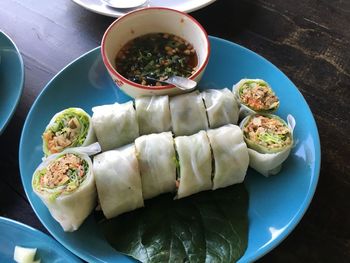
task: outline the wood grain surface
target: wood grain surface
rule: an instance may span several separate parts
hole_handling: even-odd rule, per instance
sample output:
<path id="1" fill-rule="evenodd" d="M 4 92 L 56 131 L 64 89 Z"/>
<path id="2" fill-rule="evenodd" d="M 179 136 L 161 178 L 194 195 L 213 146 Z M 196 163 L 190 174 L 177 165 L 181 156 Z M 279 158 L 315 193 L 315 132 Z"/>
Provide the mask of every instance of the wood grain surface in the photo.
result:
<path id="1" fill-rule="evenodd" d="M 213 4 L 192 14 L 202 24 L 209 34 L 230 40 L 242 45 L 262 55 L 282 70 L 296 85 L 305 98 L 313 113 L 319 129 L 322 153 L 321 173 L 315 196 L 307 212 L 295 230 L 274 250 L 258 261 L 261 262 L 350 262 L 350 127 L 349 123 L 350 103 L 350 0 L 306 0 L 302 1 L 282 0 L 219 0 Z M 0 167 L 1 171 L 0 196 L 0 215 L 17 220 L 46 232 L 34 213 L 24 193 L 20 178 L 18 160 L 19 141 L 22 127 L 29 109 L 37 96 L 51 78 L 72 60 L 100 44 L 103 33 L 114 19 L 90 12 L 68 0 L 0 0 L 0 28 L 15 41 L 23 57 L 25 65 L 25 87 L 20 103 L 9 125 L 0 138 Z"/>

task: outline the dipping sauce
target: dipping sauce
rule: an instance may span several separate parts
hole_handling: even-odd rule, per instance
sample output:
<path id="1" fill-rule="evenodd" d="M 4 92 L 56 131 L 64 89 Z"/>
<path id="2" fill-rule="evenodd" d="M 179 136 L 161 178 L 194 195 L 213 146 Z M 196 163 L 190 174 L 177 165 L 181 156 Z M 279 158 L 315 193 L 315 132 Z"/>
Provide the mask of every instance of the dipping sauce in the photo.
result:
<path id="1" fill-rule="evenodd" d="M 196 69 L 198 62 L 197 54 L 192 45 L 180 37 L 172 34 L 162 33 L 151 33 L 136 38 L 128 42 L 118 53 L 115 60 L 116 70 L 122 75 L 129 80 L 139 84 L 153 86 L 161 86 L 162 83 L 150 80 L 146 78 L 148 76 L 161 81 L 166 79 L 171 76 L 175 75 L 184 77 L 188 77 L 192 75 Z"/>

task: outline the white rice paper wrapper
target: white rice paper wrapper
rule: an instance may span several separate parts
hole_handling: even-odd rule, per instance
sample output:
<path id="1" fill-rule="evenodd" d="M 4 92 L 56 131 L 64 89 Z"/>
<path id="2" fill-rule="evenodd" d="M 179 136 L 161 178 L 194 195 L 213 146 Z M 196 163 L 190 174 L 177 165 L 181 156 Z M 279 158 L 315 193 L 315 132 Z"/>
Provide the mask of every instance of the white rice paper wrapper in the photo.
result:
<path id="1" fill-rule="evenodd" d="M 197 91 L 194 92 L 176 96 L 170 98 L 170 109 L 172 122 L 172 126 L 175 136 L 190 135 L 195 133 L 201 130 L 208 130 L 208 122 L 205 108 L 203 100 L 201 94 Z"/>
<path id="2" fill-rule="evenodd" d="M 50 197 L 51 193 L 43 193 L 36 191 L 33 186 L 33 190 L 40 198 L 48 208 L 51 215 L 62 227 L 64 231 L 69 232 L 77 230 L 83 222 L 89 215 L 96 205 L 96 191 L 95 182 L 90 155 L 98 153 L 101 149 L 98 142 L 86 147 L 69 148 L 60 153 L 51 155 L 42 162 L 35 171 L 33 175 L 33 180 L 36 172 L 46 167 L 58 157 L 68 153 L 73 153 L 77 155 L 88 163 L 89 170 L 83 183 L 74 191 L 68 194 L 62 194 L 53 200 Z"/>
<path id="3" fill-rule="evenodd" d="M 131 211 L 137 208 L 144 206 L 140 174 L 136 156 L 134 143 L 114 150 L 107 151 L 95 156 L 93 162 L 93 169 L 95 177 L 98 195 L 102 211 L 107 219 L 117 216 L 125 212 Z"/>
<path id="4" fill-rule="evenodd" d="M 241 130 L 238 126 L 230 124 L 216 129 L 208 130 L 207 133 L 213 153 L 213 157 L 215 162 L 215 168 L 213 182 L 213 190 L 224 187 L 243 182 L 249 165 L 249 159 L 248 150 L 243 138 L 243 134 Z"/>
<path id="5" fill-rule="evenodd" d="M 267 82 L 261 79 L 241 79 L 239 82 L 234 85 L 233 86 L 232 91 L 236 99 L 239 104 L 239 119 L 241 120 L 248 116 L 249 115 L 258 113 L 246 105 L 242 103 L 239 94 L 239 89 L 244 83 L 248 81 L 263 82 L 267 84 L 267 86 L 271 88 L 272 89 Z M 271 110 L 269 111 L 262 111 L 259 113 L 272 113 L 276 110 Z"/>
<path id="6" fill-rule="evenodd" d="M 169 104 L 169 96 L 153 96 L 151 97 L 144 97 L 136 98 L 135 101 L 136 112 L 140 133 L 140 135 L 155 133 L 159 133 L 171 130 L 171 120 Z"/>
<path id="7" fill-rule="evenodd" d="M 237 102 L 232 92 L 229 89 L 225 88 L 221 90 L 214 89 L 210 89 L 206 90 L 201 93 L 205 103 L 209 124 L 210 128 L 217 128 L 227 124 L 237 124 L 238 119 L 239 115 L 239 107 Z"/>
<path id="8" fill-rule="evenodd" d="M 287 159 L 291 151 L 293 144 L 291 146 L 287 147 L 281 151 L 276 153 L 261 153 L 255 150 L 248 148 L 249 158 L 249 165 L 258 172 L 267 177 L 279 173 L 282 167 L 282 163 Z M 296 123 L 296 122 L 293 116 L 289 114 L 287 117 L 287 124 L 290 129 L 293 137 L 293 133 Z M 244 122 L 246 121 L 249 116 L 247 116 L 241 123 L 241 129 L 243 129 Z"/>
<path id="9" fill-rule="evenodd" d="M 136 118 L 136 112 L 133 106 L 133 102 L 130 101 L 125 103 L 121 104 L 116 103 L 111 105 L 105 105 L 99 106 L 92 108 L 93 113 L 92 120 L 93 126 L 97 139 L 100 144 L 103 151 L 114 149 L 125 145 L 133 142 L 139 135 L 139 129 L 138 124 Z"/>
<path id="10" fill-rule="evenodd" d="M 91 116 L 82 109 L 80 108 L 73 107 L 72 109 L 77 110 L 75 111 L 81 112 L 82 115 L 86 115 L 88 117 L 89 121 L 89 126 L 86 138 L 85 137 L 84 143 L 80 146 L 87 146 L 95 142 L 96 142 L 96 136 L 93 128 Z M 45 131 L 53 125 L 58 116 L 59 116 L 67 110 L 68 109 L 65 109 L 55 114 L 51 119 L 48 125 L 46 126 Z M 43 144 L 43 147 L 45 153 L 44 144 L 43 142 Z"/>
<path id="11" fill-rule="evenodd" d="M 163 193 L 174 192 L 176 185 L 176 170 L 174 141 L 171 132 L 162 132 L 164 133 L 145 135 L 140 137 L 135 140 L 135 143 L 140 170 L 142 183 L 142 190 L 144 199 L 148 199 Z"/>
<path id="12" fill-rule="evenodd" d="M 201 131 L 191 136 L 182 136 L 174 138 L 180 166 L 180 176 L 176 199 L 182 198 L 199 192 L 212 189 L 212 183 L 211 179 L 212 169 L 212 159 L 209 141 L 205 131 Z"/>

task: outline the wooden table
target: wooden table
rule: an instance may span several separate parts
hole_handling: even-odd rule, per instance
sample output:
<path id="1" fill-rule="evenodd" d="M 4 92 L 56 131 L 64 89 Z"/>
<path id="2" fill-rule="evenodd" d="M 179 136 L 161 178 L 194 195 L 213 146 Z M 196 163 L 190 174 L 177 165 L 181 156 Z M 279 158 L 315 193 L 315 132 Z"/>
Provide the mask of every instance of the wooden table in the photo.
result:
<path id="1" fill-rule="evenodd" d="M 307 0 L 303 1 L 283 0 L 222 0 L 192 14 L 206 29 L 209 34 L 230 40 L 242 45 L 262 55 L 282 70 L 297 86 L 309 104 L 316 120 L 320 135 L 322 151 L 322 162 L 320 178 L 316 193 L 310 207 L 300 223 L 288 238 L 269 254 L 262 258 L 261 262 L 350 262 L 350 141 L 349 137 L 350 87 L 350 1 L 321 1 Z M 20 221 L 46 232 L 34 213 L 24 193 L 20 178 L 18 160 L 18 148 L 22 127 L 29 109 L 36 97 L 46 84 L 57 72 L 74 59 L 100 44 L 103 32 L 114 19 L 89 12 L 68 0 L 0 0 L 0 28 L 14 40 L 22 54 L 25 65 L 25 85 L 23 94 L 16 112 L 7 128 L 0 138 L 0 162 L 1 172 L 0 195 L 0 215 Z"/>

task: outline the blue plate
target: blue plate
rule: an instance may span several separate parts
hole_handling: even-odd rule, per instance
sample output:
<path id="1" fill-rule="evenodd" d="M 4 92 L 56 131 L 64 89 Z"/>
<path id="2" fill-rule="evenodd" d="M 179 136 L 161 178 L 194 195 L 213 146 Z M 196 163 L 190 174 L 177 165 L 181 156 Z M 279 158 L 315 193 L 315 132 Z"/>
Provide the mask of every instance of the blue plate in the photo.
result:
<path id="1" fill-rule="evenodd" d="M 24 80 L 24 70 L 23 61 L 21 56 L 16 46 L 12 40 L 4 33 L 0 30 L 0 134 L 2 133 L 8 123 L 14 112 L 19 101 L 20 97 L 22 93 Z"/>
<path id="2" fill-rule="evenodd" d="M 42 262 L 49 262 L 62 263 L 66 262 L 77 263 L 83 262 L 67 250 L 56 241 L 52 238 L 45 234 L 29 226 L 23 224 L 19 222 L 2 217 L 0 217 L 0 245 L 0 262 L 14 262 L 13 260 L 14 250 L 15 246 L 21 246 L 31 248 L 37 248 L 36 259 L 41 259 Z"/>
<path id="3" fill-rule="evenodd" d="M 218 38 L 210 37 L 212 52 L 208 67 L 200 84 L 201 88 L 217 88 L 230 87 L 242 78 L 262 78 L 270 83 L 280 98 L 281 106 L 277 114 L 284 118 L 290 113 L 295 117 L 297 124 L 295 131 L 296 144 L 281 173 L 276 176 L 265 178 L 249 169 L 246 184 L 250 195 L 249 212 L 249 236 L 248 247 L 244 255 L 239 262 L 248 262 L 257 259 L 278 245 L 295 227 L 302 217 L 310 203 L 317 184 L 320 166 L 320 147 L 318 133 L 313 116 L 306 102 L 294 84 L 277 68 L 265 59 L 251 51 L 238 45 Z M 65 233 L 52 217 L 41 201 L 33 192 L 31 186 L 32 174 L 43 156 L 41 135 L 53 114 L 67 107 L 81 107 L 90 113 L 93 106 L 131 100 L 125 94 L 115 87 L 104 66 L 100 54 L 100 48 L 96 48 L 74 61 L 55 76 L 46 86 L 33 105 L 26 120 L 21 138 L 19 157 L 22 181 L 29 200 L 38 217 L 54 237 L 69 249 L 87 261 L 100 262 L 132 262 L 131 259 L 116 252 L 107 242 L 99 231 L 93 216 L 89 217 L 77 232 Z"/>

